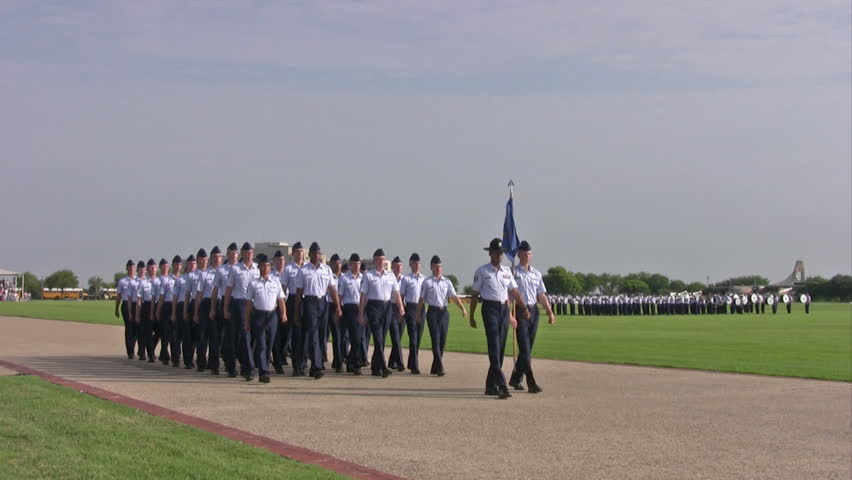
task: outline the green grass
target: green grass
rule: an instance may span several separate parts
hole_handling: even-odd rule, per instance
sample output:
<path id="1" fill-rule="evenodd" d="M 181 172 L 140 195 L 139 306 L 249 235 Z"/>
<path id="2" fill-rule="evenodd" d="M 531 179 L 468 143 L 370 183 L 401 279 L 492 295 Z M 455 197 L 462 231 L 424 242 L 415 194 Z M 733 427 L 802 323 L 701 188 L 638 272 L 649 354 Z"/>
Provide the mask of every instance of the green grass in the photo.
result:
<path id="1" fill-rule="evenodd" d="M 35 376 L 0 377 L 0 479 L 134 479 L 147 480 L 161 478 L 227 479 L 236 478 L 268 479 L 279 478 L 319 479 L 340 479 L 349 478 L 316 467 L 285 459 L 269 452 L 116 404 L 48 383 Z"/>
<path id="2" fill-rule="evenodd" d="M 546 318 L 540 325 L 534 352 L 535 357 L 542 358 L 685 368 L 720 371 L 852 381 L 852 305 L 837 303 L 814 303 L 810 315 L 805 315 L 801 304 L 796 304 L 789 316 L 782 307 L 778 314 L 742 315 L 605 317 L 559 316 L 555 325 L 546 325 Z M 0 303 L 0 315 L 9 315 L 70 320 L 120 325 L 121 321 L 113 316 L 113 302 L 96 302 L 33 301 L 28 304 Z M 477 313 L 478 329 L 471 329 L 453 304 L 447 350 L 486 353 L 485 339 L 480 312 Z M 427 332 L 421 348 L 431 348 Z M 507 353 L 512 351 L 511 339 L 507 344 Z"/>

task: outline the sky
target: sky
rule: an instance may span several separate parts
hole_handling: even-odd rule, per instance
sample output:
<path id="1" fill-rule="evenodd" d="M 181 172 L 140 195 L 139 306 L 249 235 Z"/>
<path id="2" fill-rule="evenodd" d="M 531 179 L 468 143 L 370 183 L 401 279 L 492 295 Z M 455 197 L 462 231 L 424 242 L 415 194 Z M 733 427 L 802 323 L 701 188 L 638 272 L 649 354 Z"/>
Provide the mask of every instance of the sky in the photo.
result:
<path id="1" fill-rule="evenodd" d="M 538 269 L 559 265 L 580 272 L 659 272 L 684 281 L 717 281 L 754 272 L 781 281 L 801 258 L 809 275 L 852 274 L 852 12 L 849 0 L 779 1 L 480 1 L 121 1 L 0 1 L 0 266 L 45 276 L 61 267 L 74 269 L 83 285 L 92 274 L 110 279 L 129 259 L 166 258 L 236 241 L 318 241 L 325 253 L 369 255 L 380 246 L 391 256 L 441 255 L 445 271 L 470 284 L 476 267 L 488 261 L 484 246 L 501 234 L 509 179 L 515 180 L 515 218 L 520 238 L 530 241 Z"/>

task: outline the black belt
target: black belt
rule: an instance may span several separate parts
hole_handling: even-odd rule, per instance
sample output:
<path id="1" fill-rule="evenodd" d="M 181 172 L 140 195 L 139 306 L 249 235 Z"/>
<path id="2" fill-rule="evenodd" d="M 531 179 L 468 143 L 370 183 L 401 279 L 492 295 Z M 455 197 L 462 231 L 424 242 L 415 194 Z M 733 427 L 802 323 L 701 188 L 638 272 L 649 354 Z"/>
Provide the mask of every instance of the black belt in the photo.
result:
<path id="1" fill-rule="evenodd" d="M 367 304 L 380 305 L 385 305 L 389 303 L 391 301 L 373 300 L 369 300 L 368 299 Z"/>
<path id="2" fill-rule="evenodd" d="M 483 305 L 494 306 L 496 307 L 499 306 L 505 305 L 505 302 L 491 300 L 487 300 L 483 299 L 482 301 Z"/>
<path id="3" fill-rule="evenodd" d="M 317 301 L 325 297 L 321 297 L 313 295 L 303 295 L 303 297 L 305 300 L 310 299 L 317 300 Z"/>
<path id="4" fill-rule="evenodd" d="M 431 311 L 435 310 L 441 312 L 446 311 L 447 309 L 447 307 L 441 307 L 429 305 L 429 311 Z"/>

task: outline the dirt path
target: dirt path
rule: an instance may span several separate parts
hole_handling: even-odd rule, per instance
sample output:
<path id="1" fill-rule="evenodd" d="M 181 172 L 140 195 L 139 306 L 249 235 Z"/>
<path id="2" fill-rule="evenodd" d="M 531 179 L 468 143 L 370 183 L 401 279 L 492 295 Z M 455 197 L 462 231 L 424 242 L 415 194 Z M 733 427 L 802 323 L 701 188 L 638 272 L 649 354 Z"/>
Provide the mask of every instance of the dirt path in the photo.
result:
<path id="1" fill-rule="evenodd" d="M 275 376 L 268 385 L 129 360 L 123 355 L 123 330 L 110 326 L 0 316 L 0 358 L 69 379 L 408 478 L 610 479 L 614 478 L 681 479 L 804 478 L 849 479 L 852 474 L 852 384 L 847 383 L 637 367 L 534 360 L 537 377 L 545 391 L 537 395 L 519 392 L 505 402 L 483 395 L 487 356 L 468 354 L 446 354 L 447 376 L 440 378 L 396 373 L 387 379 L 331 374 L 320 380 Z M 428 370 L 432 355 L 423 351 L 421 369 Z"/>

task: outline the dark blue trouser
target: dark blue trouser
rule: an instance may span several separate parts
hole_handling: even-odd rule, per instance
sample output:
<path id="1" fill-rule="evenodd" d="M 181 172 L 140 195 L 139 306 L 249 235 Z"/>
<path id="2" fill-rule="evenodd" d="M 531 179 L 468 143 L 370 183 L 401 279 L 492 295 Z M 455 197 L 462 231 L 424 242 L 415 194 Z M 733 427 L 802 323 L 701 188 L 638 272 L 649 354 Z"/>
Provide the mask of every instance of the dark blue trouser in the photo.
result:
<path id="1" fill-rule="evenodd" d="M 539 310 L 537 305 L 528 305 L 530 316 L 529 320 L 524 319 L 522 315 L 516 315 L 518 324 L 516 332 L 518 347 L 518 359 L 511 376 L 511 383 L 519 383 L 526 377 L 529 385 L 536 384 L 531 367 L 531 354 L 536 336 L 539 320 Z"/>
<path id="2" fill-rule="evenodd" d="M 207 355 L 209 344 L 210 323 L 209 316 L 211 309 L 212 303 L 210 298 L 203 298 L 200 303 L 198 316 L 193 323 L 193 338 L 196 354 L 196 365 L 201 368 L 208 368 L 207 359 Z"/>
<path id="3" fill-rule="evenodd" d="M 324 298 L 309 296 L 304 296 L 302 300 L 302 305 L 301 328 L 304 340 L 302 344 L 302 362 L 306 369 L 308 356 L 311 362 L 311 372 L 323 370 L 324 366 L 319 336 L 319 328 L 321 320 L 326 311 L 326 303 Z"/>
<path id="4" fill-rule="evenodd" d="M 282 367 L 288 364 L 287 357 L 290 353 L 291 341 L 291 325 L 294 319 L 292 311 L 293 295 L 286 300 L 286 310 L 288 322 L 284 324 L 278 323 L 272 349 L 273 367 Z"/>
<path id="5" fill-rule="evenodd" d="M 372 337 L 374 350 L 371 359 L 371 370 L 374 372 L 379 372 L 387 369 L 384 354 L 384 346 L 388 323 L 390 302 L 376 301 L 371 300 L 366 303 L 365 314 Z"/>
<path id="6" fill-rule="evenodd" d="M 290 327 L 290 336 L 291 354 L 294 370 L 304 370 L 307 365 L 307 358 L 308 354 L 305 350 L 306 339 L 304 329 L 304 300 L 301 304 L 300 309 L 300 323 L 294 321 L 296 317 L 295 310 L 295 296 L 290 296 L 287 301 L 288 315 Z"/>
<path id="7" fill-rule="evenodd" d="M 173 304 L 172 302 L 164 302 L 160 313 L 159 328 L 161 337 L 160 342 L 160 351 L 159 360 L 165 362 L 169 362 L 171 359 L 170 351 L 171 347 L 172 329 L 171 316 Z"/>
<path id="8" fill-rule="evenodd" d="M 240 350 L 239 345 L 239 341 L 242 337 L 240 332 L 244 327 L 244 318 L 240 318 L 236 301 L 232 299 L 228 307 L 230 319 L 224 319 L 221 326 L 222 332 L 222 341 L 221 354 L 224 365 L 227 372 L 236 372 L 236 365 Z M 239 357 L 240 362 L 242 365 L 242 357 Z M 223 306 L 223 316 L 224 314 L 224 304 Z"/>
<path id="9" fill-rule="evenodd" d="M 206 366 L 208 369 L 218 371 L 220 366 L 220 359 L 222 336 L 222 328 L 224 320 L 223 305 L 221 301 L 217 303 L 212 321 L 208 315 L 202 318 L 206 343 L 208 351 Z"/>
<path id="10" fill-rule="evenodd" d="M 500 391 L 508 388 L 502 370 L 502 366 L 505 350 L 505 343 L 507 338 L 508 324 L 508 308 L 505 302 L 484 301 L 482 308 L 483 323 L 485 328 L 489 361 L 489 367 L 486 379 L 486 390 Z"/>
<path id="11" fill-rule="evenodd" d="M 447 333 L 449 325 L 449 312 L 447 307 L 432 307 L 430 306 L 426 315 L 432 346 L 433 360 L 430 374 L 444 373 L 444 366 L 442 361 L 442 357 L 446 344 Z"/>
<path id="12" fill-rule="evenodd" d="M 246 314 L 248 307 L 248 302 L 244 299 L 235 299 L 238 323 L 237 324 L 237 354 L 240 361 L 240 373 L 244 375 L 248 374 L 252 371 L 253 367 L 252 359 L 253 355 L 253 348 L 251 335 L 251 331 L 246 331 L 245 326 Z"/>
<path id="13" fill-rule="evenodd" d="M 390 368 L 403 367 L 403 358 L 401 340 L 405 330 L 404 318 L 400 318 L 398 309 L 393 303 L 389 309 L 389 328 L 391 343 L 391 350 L 388 362 Z"/>
<path id="14" fill-rule="evenodd" d="M 192 318 L 194 311 L 195 300 L 190 300 L 187 310 L 187 314 L 184 316 L 181 329 L 182 329 L 182 342 L 184 363 L 187 367 L 193 365 L 194 351 L 195 352 L 192 334 L 193 328 L 193 323 Z"/>
<path id="15" fill-rule="evenodd" d="M 418 356 L 424 328 L 424 319 L 425 311 L 421 312 L 421 318 L 417 319 L 415 317 L 417 307 L 417 303 L 408 303 L 406 306 L 405 318 L 409 341 L 409 353 L 407 367 L 410 370 L 419 370 L 419 360 Z"/>
<path id="16" fill-rule="evenodd" d="M 251 316 L 251 327 L 252 349 L 253 355 L 249 358 L 248 373 L 253 375 L 256 368 L 260 375 L 269 375 L 269 339 L 277 321 L 277 316 L 275 310 L 269 311 L 253 310 Z"/>
<path id="17" fill-rule="evenodd" d="M 337 317 L 336 309 L 336 305 L 332 303 L 327 303 L 327 323 L 332 339 L 332 360 L 331 367 L 335 369 L 342 368 L 345 357 L 345 353 L 346 329 L 342 323 L 342 319 Z"/>
<path id="18" fill-rule="evenodd" d="M 181 344 L 182 344 L 183 315 L 183 308 L 184 302 L 178 302 L 175 307 L 175 321 L 172 323 L 171 328 L 172 335 L 170 339 L 170 346 L 171 360 L 172 364 L 177 365 L 179 364 L 182 353 Z"/>
<path id="19" fill-rule="evenodd" d="M 364 364 L 365 360 L 362 349 L 363 342 L 361 334 L 362 328 L 358 321 L 358 316 L 359 306 L 356 304 L 344 304 L 342 308 L 343 312 L 343 316 L 341 320 L 342 327 L 346 329 L 351 343 L 348 359 L 348 365 L 350 369 L 355 369 L 359 368 Z"/>
<path id="20" fill-rule="evenodd" d="M 152 306 L 152 302 L 148 301 L 146 302 L 142 302 L 140 312 L 140 322 L 138 325 L 138 339 L 139 353 L 140 357 L 143 357 L 147 355 L 147 358 L 151 359 L 155 358 L 153 339 L 153 321 L 151 317 Z"/>
<path id="21" fill-rule="evenodd" d="M 122 318 L 124 322 L 125 329 L 124 333 L 125 341 L 126 353 L 129 358 L 133 358 L 136 348 L 137 326 L 132 314 L 133 308 L 129 301 L 122 301 L 120 306 Z"/>
<path id="22" fill-rule="evenodd" d="M 318 336 L 320 352 L 323 362 L 324 363 L 328 362 L 327 347 L 330 331 L 329 319 L 330 321 L 329 312 L 330 308 L 327 307 L 333 304 L 324 298 L 324 307 L 321 315 L 318 321 Z"/>

